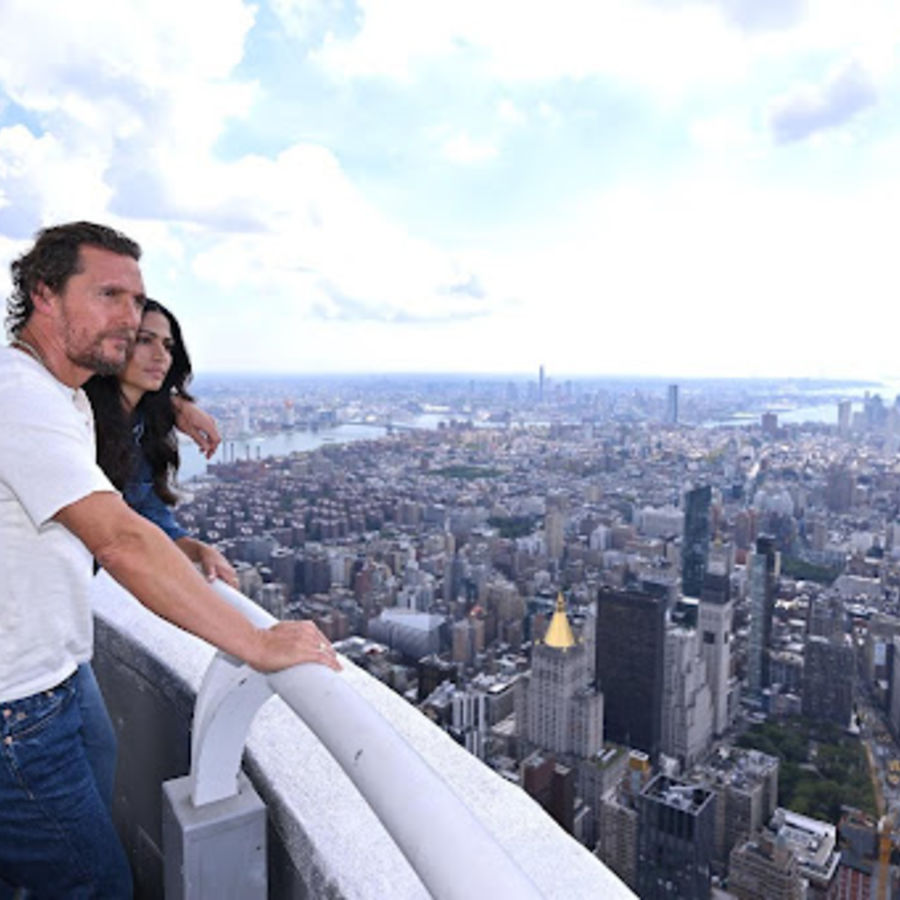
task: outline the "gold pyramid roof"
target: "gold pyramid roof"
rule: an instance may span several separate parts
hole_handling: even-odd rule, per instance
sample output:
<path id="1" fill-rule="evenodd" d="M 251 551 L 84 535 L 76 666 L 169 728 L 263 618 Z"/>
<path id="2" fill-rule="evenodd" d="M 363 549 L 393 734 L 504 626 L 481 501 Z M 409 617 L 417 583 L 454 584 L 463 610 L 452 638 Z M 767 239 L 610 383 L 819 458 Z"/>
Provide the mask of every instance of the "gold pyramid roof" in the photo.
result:
<path id="1" fill-rule="evenodd" d="M 556 608 L 544 637 L 544 645 L 561 649 L 567 649 L 575 646 L 575 640 L 565 610 L 565 603 L 561 591 L 557 596 Z"/>

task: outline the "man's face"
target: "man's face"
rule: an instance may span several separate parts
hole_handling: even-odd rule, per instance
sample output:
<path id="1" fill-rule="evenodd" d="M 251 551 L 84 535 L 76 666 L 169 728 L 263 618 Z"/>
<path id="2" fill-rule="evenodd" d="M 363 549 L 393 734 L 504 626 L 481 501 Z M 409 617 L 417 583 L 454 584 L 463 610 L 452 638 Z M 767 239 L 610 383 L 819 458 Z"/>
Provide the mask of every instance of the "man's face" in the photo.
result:
<path id="1" fill-rule="evenodd" d="M 122 369 L 135 338 L 145 300 L 144 288 L 138 262 L 131 257 L 85 244 L 79 251 L 80 271 L 72 275 L 56 297 L 59 314 L 57 320 L 64 351 L 71 364 L 90 373 L 115 374 Z"/>

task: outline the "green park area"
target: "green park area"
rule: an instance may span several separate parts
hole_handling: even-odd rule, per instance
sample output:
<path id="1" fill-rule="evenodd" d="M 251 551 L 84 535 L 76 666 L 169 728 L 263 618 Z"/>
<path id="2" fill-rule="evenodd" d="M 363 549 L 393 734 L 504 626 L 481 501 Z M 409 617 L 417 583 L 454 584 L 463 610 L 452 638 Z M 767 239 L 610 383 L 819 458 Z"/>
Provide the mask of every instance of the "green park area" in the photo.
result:
<path id="1" fill-rule="evenodd" d="M 875 796 L 869 773 L 865 750 L 859 738 L 846 734 L 839 726 L 829 723 L 815 722 L 802 718 L 792 718 L 776 722 L 767 722 L 754 725 L 737 740 L 738 745 L 755 748 L 780 758 L 778 805 L 799 813 L 838 824 L 842 806 L 852 806 L 876 815 Z"/>

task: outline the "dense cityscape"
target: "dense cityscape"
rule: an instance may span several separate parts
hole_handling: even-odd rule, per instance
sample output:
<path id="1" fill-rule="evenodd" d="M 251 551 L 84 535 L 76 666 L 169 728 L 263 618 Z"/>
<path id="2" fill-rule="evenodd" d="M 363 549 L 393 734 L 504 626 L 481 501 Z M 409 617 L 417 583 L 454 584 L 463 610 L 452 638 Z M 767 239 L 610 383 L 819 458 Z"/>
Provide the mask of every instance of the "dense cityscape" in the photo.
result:
<path id="1" fill-rule="evenodd" d="M 219 419 L 225 442 L 207 473 L 184 479 L 179 519 L 199 537 L 218 545 L 238 569 L 242 590 L 278 616 L 313 619 L 344 655 L 399 693 L 501 776 L 518 784 L 641 897 L 846 897 L 889 896 L 894 884 L 890 816 L 900 783 L 900 694 L 894 641 L 900 640 L 900 467 L 900 406 L 883 386 L 802 382 L 551 381 L 541 369 L 536 378 L 209 379 L 197 388 L 202 404 Z M 303 436 L 305 451 L 275 456 L 286 434 Z"/>

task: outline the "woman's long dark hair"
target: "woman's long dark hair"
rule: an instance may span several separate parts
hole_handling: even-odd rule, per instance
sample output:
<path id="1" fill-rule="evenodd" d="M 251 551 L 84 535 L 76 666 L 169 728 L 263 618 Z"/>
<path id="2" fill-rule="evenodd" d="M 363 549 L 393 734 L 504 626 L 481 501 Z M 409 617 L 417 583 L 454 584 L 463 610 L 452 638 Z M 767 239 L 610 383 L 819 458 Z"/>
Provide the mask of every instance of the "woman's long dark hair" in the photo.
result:
<path id="1" fill-rule="evenodd" d="M 159 391 L 146 392 L 132 412 L 127 412 L 117 376 L 94 375 L 84 386 L 94 410 L 98 462 L 115 487 L 122 491 L 137 470 L 139 457 L 132 433 L 136 418 L 142 418 L 144 425 L 139 447 L 150 463 L 154 490 L 165 503 L 173 506 L 177 499 L 171 485 L 179 464 L 178 442 L 174 431 L 175 415 L 172 399 L 173 393 L 192 401 L 186 387 L 192 376 L 191 365 L 178 321 L 168 309 L 158 302 L 148 299 L 143 312 L 158 312 L 166 317 L 170 325 L 172 338 L 172 364 Z"/>

